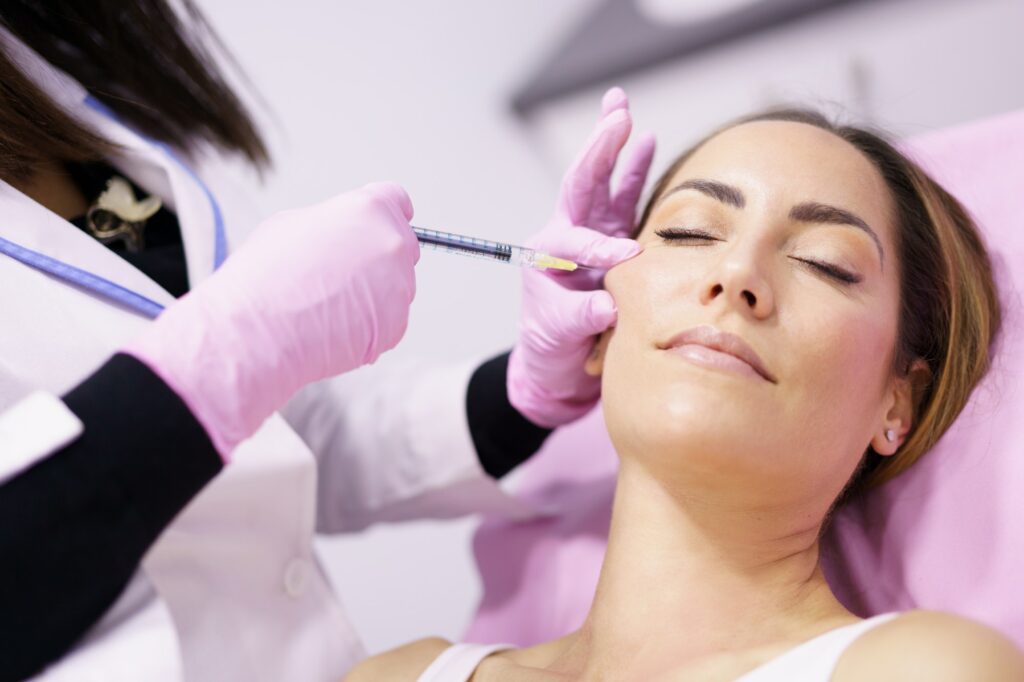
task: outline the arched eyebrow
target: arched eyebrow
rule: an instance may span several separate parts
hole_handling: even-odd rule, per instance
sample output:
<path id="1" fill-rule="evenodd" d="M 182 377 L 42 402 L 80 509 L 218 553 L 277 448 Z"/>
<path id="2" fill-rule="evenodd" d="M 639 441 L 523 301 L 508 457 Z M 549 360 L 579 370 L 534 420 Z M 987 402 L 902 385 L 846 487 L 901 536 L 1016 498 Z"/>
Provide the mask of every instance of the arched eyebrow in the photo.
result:
<path id="1" fill-rule="evenodd" d="M 714 180 L 698 179 L 692 179 L 683 182 L 668 190 L 657 200 L 659 204 L 670 195 L 683 190 L 690 189 L 695 190 L 719 201 L 741 209 L 745 206 L 745 199 L 741 191 L 737 188 Z"/>
<path id="2" fill-rule="evenodd" d="M 804 202 L 793 207 L 789 215 L 791 219 L 803 222 L 826 224 L 847 225 L 862 230 L 870 236 L 874 242 L 880 258 L 880 267 L 884 262 L 884 250 L 880 240 L 875 231 L 863 220 L 852 212 L 829 205 L 813 202 Z"/>
<path id="3" fill-rule="evenodd" d="M 869 235 L 875 244 L 880 260 L 880 266 L 884 265 L 884 250 L 877 234 L 865 221 L 850 211 L 818 202 L 804 202 L 793 207 L 789 215 L 790 219 L 802 222 L 826 224 L 845 225 L 859 229 Z M 721 202 L 740 209 L 745 208 L 745 197 L 738 188 L 718 181 L 703 179 L 689 179 L 664 192 L 657 202 L 659 204 L 672 194 L 684 190 L 695 190 Z"/>

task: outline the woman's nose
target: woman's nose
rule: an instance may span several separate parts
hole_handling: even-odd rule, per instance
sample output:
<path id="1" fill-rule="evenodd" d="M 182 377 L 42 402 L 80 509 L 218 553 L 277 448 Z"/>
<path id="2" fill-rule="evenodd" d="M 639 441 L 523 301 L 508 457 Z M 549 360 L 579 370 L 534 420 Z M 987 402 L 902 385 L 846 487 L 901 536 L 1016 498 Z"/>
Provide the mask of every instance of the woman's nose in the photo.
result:
<path id="1" fill-rule="evenodd" d="M 743 315 L 752 315 L 758 319 L 766 319 L 772 312 L 774 303 L 771 287 L 759 267 L 754 254 L 748 253 L 734 253 L 726 256 L 709 272 L 702 287 L 701 304 L 710 305 L 716 302 L 734 308 Z"/>

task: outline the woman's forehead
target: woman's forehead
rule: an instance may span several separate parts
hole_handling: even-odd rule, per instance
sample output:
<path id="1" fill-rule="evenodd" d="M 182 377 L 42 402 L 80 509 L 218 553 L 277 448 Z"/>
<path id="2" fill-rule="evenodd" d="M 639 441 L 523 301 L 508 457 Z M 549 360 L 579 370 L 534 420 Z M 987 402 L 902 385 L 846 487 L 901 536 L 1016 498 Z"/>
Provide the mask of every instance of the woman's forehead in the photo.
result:
<path id="1" fill-rule="evenodd" d="M 755 121 L 731 127 L 703 143 L 674 174 L 667 186 L 668 190 L 687 179 L 700 178 L 734 184 L 747 192 L 760 192 L 791 201 L 819 201 L 831 203 L 851 203 L 864 210 L 872 206 L 878 207 L 880 197 L 888 197 L 888 192 L 880 173 L 866 156 L 850 143 L 828 131 L 809 124 L 784 121 Z"/>
<path id="2" fill-rule="evenodd" d="M 674 193 L 681 199 L 698 193 L 677 190 L 706 180 L 721 185 L 734 194 L 726 203 L 745 208 L 753 205 L 755 210 L 772 210 L 779 214 L 791 212 L 792 207 L 806 203 L 820 204 L 850 212 L 871 226 L 887 252 L 894 245 L 895 214 L 891 192 L 873 162 L 856 147 L 831 132 L 808 124 L 783 121 L 754 121 L 732 127 L 707 140 L 676 170 L 655 199 L 653 218 L 662 206 L 668 211 L 677 203 L 668 196 Z"/>

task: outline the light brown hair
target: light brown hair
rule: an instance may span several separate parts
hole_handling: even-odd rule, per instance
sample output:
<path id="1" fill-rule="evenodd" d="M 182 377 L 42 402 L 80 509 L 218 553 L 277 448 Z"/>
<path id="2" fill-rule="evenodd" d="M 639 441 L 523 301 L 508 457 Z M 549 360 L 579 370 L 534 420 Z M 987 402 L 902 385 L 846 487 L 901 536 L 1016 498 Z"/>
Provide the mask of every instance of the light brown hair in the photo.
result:
<path id="1" fill-rule="evenodd" d="M 784 121 L 811 125 L 834 134 L 855 147 L 875 165 L 889 190 L 896 210 L 895 240 L 900 272 L 900 310 L 892 373 L 905 377 L 912 362 L 919 358 L 927 364 L 930 376 L 914 386 L 913 424 L 905 442 L 894 456 L 881 457 L 869 445 L 858 468 L 837 501 L 838 505 L 852 495 L 890 480 L 922 457 L 952 424 L 969 399 L 970 394 L 989 368 L 992 350 L 1001 324 L 1001 311 L 989 257 L 978 228 L 962 204 L 880 134 L 864 128 L 834 124 L 820 113 L 805 109 L 776 109 L 742 118 L 714 132 L 680 155 L 658 180 L 638 224 L 634 238 L 644 227 L 656 202 L 683 164 L 705 143 L 728 128 L 754 121 Z"/>

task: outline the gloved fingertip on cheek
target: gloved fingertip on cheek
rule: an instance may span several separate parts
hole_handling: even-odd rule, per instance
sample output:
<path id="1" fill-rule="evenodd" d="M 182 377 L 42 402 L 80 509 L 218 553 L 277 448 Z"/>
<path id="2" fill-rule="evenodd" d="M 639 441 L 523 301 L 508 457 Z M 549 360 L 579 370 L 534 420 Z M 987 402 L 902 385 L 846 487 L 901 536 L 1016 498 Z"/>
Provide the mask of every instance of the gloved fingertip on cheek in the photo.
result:
<path id="1" fill-rule="evenodd" d="M 640 254 L 643 250 L 642 246 L 634 240 L 630 239 L 623 239 L 618 246 L 617 254 L 619 262 L 627 260 Z"/>
<path id="2" fill-rule="evenodd" d="M 599 253 L 599 257 L 602 262 L 601 266 L 608 268 L 613 267 L 636 256 L 642 251 L 642 247 L 635 241 L 631 239 L 621 238 L 609 238 L 605 243 Z"/>
<path id="3" fill-rule="evenodd" d="M 605 291 L 598 291 L 590 298 L 589 305 L 589 320 L 596 334 L 603 331 L 614 324 L 617 318 L 617 308 L 611 295 Z"/>

